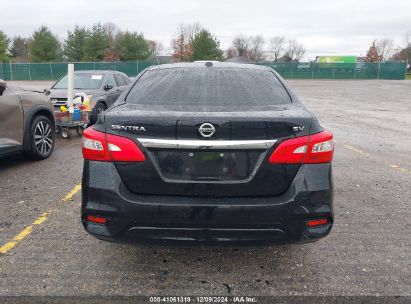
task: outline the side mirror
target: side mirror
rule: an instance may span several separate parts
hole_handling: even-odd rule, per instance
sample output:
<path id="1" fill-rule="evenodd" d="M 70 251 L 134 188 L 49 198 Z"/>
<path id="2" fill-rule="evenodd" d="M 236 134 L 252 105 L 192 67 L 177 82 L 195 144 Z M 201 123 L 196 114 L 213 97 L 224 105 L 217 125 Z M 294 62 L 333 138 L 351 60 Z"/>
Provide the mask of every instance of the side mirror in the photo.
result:
<path id="1" fill-rule="evenodd" d="M 106 84 L 104 87 L 104 90 L 107 91 L 111 90 L 113 87 L 114 86 L 110 84 Z"/>
<path id="2" fill-rule="evenodd" d="M 47 89 L 44 89 L 43 94 L 47 95 L 46 96 L 50 95 L 51 92 Z"/>
<path id="3" fill-rule="evenodd" d="M 7 83 L 4 81 L 0 79 L 0 96 L 2 96 L 4 92 L 7 88 Z"/>

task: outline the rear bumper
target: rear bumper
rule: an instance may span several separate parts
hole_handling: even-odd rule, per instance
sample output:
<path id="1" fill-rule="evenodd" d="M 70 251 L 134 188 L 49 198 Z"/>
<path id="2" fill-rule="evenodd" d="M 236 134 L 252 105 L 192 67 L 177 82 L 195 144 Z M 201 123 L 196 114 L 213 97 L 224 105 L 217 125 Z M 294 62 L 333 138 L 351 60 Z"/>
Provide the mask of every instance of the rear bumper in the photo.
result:
<path id="1" fill-rule="evenodd" d="M 310 242 L 326 236 L 331 230 L 333 223 L 333 196 L 331 164 L 314 164 L 301 166 L 292 184 L 284 194 L 274 197 L 204 197 L 137 195 L 129 191 L 123 183 L 113 163 L 85 161 L 83 175 L 82 200 L 82 222 L 87 232 L 100 239 L 119 242 L 152 244 L 157 243 L 188 246 L 197 245 L 268 245 L 274 243 Z M 312 228 L 306 227 L 306 221 L 324 217 L 330 219 L 328 224 Z M 86 215 L 99 215 L 108 219 L 105 225 L 85 221 Z"/>

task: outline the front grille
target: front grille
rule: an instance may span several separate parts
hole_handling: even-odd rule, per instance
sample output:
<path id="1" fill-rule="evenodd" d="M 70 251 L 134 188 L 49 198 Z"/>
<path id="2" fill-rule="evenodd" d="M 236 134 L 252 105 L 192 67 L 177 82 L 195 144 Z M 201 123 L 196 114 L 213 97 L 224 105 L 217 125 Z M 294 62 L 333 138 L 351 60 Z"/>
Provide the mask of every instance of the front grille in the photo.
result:
<path id="1" fill-rule="evenodd" d="M 60 108 L 62 106 L 67 106 L 67 98 L 52 98 L 50 99 L 53 104 L 54 107 L 56 108 Z"/>

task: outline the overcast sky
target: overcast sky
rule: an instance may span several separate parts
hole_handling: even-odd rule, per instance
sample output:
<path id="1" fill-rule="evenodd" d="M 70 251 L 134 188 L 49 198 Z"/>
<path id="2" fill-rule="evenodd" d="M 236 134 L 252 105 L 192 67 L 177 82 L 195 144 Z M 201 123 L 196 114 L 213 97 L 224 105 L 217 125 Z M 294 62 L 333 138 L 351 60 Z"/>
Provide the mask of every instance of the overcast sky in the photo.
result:
<path id="1" fill-rule="evenodd" d="M 73 29 L 75 24 L 90 26 L 98 22 L 113 22 L 123 30 L 143 32 L 146 38 L 162 41 L 165 47 L 168 48 L 179 24 L 198 22 L 213 33 L 220 41 L 223 48 L 228 48 L 233 37 L 238 34 L 261 35 L 268 41 L 271 36 L 283 35 L 289 38 L 295 38 L 304 44 L 307 50 L 306 59 L 314 59 L 316 55 L 329 55 L 340 54 L 364 55 L 371 42 L 375 39 L 384 38 L 393 38 L 396 44 L 401 44 L 406 32 L 411 30 L 411 0 L 290 0 L 286 1 L 252 0 L 201 0 L 87 0 L 0 0 L 0 29 L 10 36 L 18 35 L 30 36 L 33 30 L 44 24 L 48 26 L 63 40 L 68 30 Z"/>

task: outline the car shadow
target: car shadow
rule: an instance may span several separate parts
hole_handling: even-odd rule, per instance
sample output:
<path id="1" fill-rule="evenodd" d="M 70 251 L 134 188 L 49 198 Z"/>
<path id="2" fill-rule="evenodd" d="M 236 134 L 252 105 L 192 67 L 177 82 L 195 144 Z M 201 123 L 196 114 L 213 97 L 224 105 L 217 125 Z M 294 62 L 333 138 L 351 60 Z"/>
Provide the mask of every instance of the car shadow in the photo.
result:
<path id="1" fill-rule="evenodd" d="M 252 248 L 244 247 L 235 248 L 225 247 L 218 248 L 212 247 L 179 248 L 159 247 L 137 247 L 112 243 L 101 242 L 101 251 L 97 259 L 91 262 L 108 273 L 118 274 L 131 280 L 140 281 L 140 288 L 150 290 L 154 293 L 165 291 L 187 290 L 209 292 L 224 294 L 240 293 L 251 290 L 263 294 L 269 294 L 273 292 L 286 292 L 288 283 L 300 278 L 296 285 L 303 290 L 305 282 L 303 278 L 310 274 L 315 275 L 319 270 L 312 244 L 297 244 L 266 247 L 256 247 Z M 141 283 L 141 276 L 151 278 L 145 283 Z"/>
<path id="2" fill-rule="evenodd" d="M 231 263 L 236 264 L 241 260 L 246 266 L 250 261 L 254 264 L 261 261 L 262 267 L 266 261 L 267 255 L 274 255 L 279 262 L 285 259 L 289 259 L 297 256 L 301 254 L 303 248 L 308 246 L 303 244 L 281 245 L 265 247 L 194 247 L 190 248 L 184 247 L 146 246 L 121 245 L 113 243 L 109 243 L 109 250 L 115 252 L 115 255 L 130 264 L 129 266 L 135 266 L 134 263 L 140 263 L 139 259 L 143 258 L 147 262 L 158 262 L 159 258 L 164 264 L 170 261 L 183 265 L 190 262 L 195 262 L 212 261 L 212 263 L 219 261 L 224 262 L 229 267 Z"/>
<path id="3" fill-rule="evenodd" d="M 12 167 L 17 167 L 27 165 L 27 164 L 35 162 L 24 157 L 25 156 L 21 153 L 17 153 L 9 156 L 0 157 L 0 171 L 8 169 Z"/>
<path id="4" fill-rule="evenodd" d="M 298 273 L 309 258 L 313 244 L 300 244 L 282 245 L 267 247 L 241 247 L 237 248 L 225 247 L 212 247 L 174 248 L 157 246 L 153 247 L 139 247 L 102 242 L 104 250 L 100 256 L 102 260 L 95 262 L 99 265 L 104 265 L 106 271 L 123 272 L 133 274 L 151 272 L 160 279 L 172 275 L 181 278 L 192 278 L 200 284 L 210 281 L 228 282 L 220 284 L 223 290 L 228 289 L 234 279 L 243 278 L 250 281 L 269 285 L 271 280 L 283 276 L 289 269 L 294 268 L 294 272 Z"/>
<path id="5" fill-rule="evenodd" d="M 33 164 L 45 164 L 48 162 L 54 162 L 52 161 L 61 162 L 66 161 L 69 157 L 74 161 L 82 162 L 81 151 L 81 137 L 77 136 L 73 136 L 73 138 L 67 139 L 63 139 L 58 136 L 56 136 L 55 144 L 53 153 L 48 159 L 39 161 L 26 158 L 22 152 L 0 157 L 0 172 L 12 168 L 17 168 Z"/>

